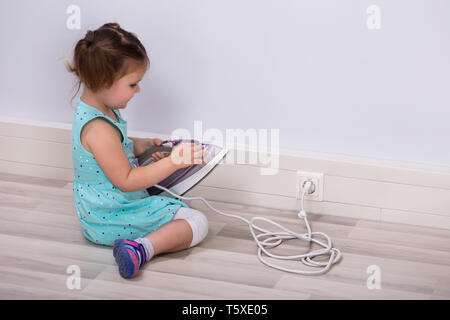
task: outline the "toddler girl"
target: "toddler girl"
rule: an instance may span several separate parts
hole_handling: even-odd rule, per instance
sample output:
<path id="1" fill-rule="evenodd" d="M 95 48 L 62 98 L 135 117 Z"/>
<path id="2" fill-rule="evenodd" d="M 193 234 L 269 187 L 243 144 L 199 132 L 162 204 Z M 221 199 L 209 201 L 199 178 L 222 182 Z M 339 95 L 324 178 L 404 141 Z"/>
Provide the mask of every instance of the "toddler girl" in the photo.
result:
<path id="1" fill-rule="evenodd" d="M 153 154 L 154 163 L 143 167 L 135 167 L 133 160 L 153 144 L 160 145 L 162 140 L 157 138 L 151 139 L 127 138 L 127 122 L 122 118 L 119 110 L 125 108 L 134 95 L 140 91 L 139 84 L 150 64 L 145 48 L 135 35 L 123 29 L 116 23 L 108 23 L 93 31 L 88 31 L 85 37 L 77 42 L 74 50 L 73 67 L 66 62 L 68 69 L 78 77 L 78 91 L 82 83 L 84 88 L 82 95 L 77 101 L 72 128 L 72 157 L 74 173 L 73 189 L 76 212 L 81 223 L 83 235 L 94 243 L 113 247 L 113 254 L 121 276 L 127 279 L 136 276 L 140 267 L 154 256 L 160 253 L 182 250 L 196 245 L 206 237 L 208 230 L 208 221 L 204 214 L 189 207 L 183 202 L 174 198 L 162 196 L 149 196 L 146 189 L 164 179 L 179 169 L 195 164 L 205 163 L 202 159 L 205 154 L 201 146 L 187 143 L 181 144 L 174 148 L 170 156 L 163 156 L 159 153 Z"/>

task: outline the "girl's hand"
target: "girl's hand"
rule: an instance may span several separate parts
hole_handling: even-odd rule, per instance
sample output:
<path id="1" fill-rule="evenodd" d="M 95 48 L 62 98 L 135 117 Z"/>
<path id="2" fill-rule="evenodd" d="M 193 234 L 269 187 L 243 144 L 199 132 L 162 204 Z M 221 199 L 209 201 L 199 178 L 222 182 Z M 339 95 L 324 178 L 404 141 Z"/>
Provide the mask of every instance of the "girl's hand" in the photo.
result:
<path id="1" fill-rule="evenodd" d="M 153 145 L 153 139 L 147 138 L 130 138 L 133 142 L 133 151 L 136 157 L 138 157 L 140 156 L 148 149 Z"/>
<path id="2" fill-rule="evenodd" d="M 181 143 L 175 147 L 170 155 L 172 163 L 176 165 L 177 168 L 183 168 L 191 166 L 195 164 L 205 164 L 204 156 L 208 154 L 208 152 L 204 150 L 204 146 L 200 145 L 197 145 L 193 143 Z"/>
<path id="3" fill-rule="evenodd" d="M 155 162 L 160 160 L 170 155 L 171 154 L 165 154 L 158 152 L 156 152 L 152 154 L 152 161 Z M 155 138 L 152 140 L 154 145 L 159 146 L 161 145 L 163 141 L 162 140 L 158 138 Z"/>

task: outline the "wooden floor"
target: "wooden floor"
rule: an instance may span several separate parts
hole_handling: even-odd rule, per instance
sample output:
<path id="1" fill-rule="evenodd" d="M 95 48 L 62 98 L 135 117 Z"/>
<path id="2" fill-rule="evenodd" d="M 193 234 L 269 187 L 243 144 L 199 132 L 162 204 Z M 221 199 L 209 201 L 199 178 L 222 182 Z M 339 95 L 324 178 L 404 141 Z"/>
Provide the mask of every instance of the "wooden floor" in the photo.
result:
<path id="1" fill-rule="evenodd" d="M 334 246 L 342 251 L 343 259 L 326 274 L 319 276 L 305 276 L 280 271 L 262 264 L 257 257 L 257 251 L 248 227 L 240 220 L 221 216 L 213 212 L 201 201 L 186 201 L 190 206 L 204 212 L 210 221 L 209 234 L 203 242 L 194 248 L 155 257 L 142 268 L 138 277 L 128 280 L 120 277 L 110 247 L 96 245 L 84 239 L 72 202 L 72 185 L 70 181 L 54 180 L 0 173 L 0 299 L 259 299 L 450 299 L 450 234 L 448 230 L 369 221 L 307 213 L 313 231 L 323 231 L 332 238 Z M 249 219 L 254 216 L 266 217 L 300 233 L 306 232 L 303 222 L 298 219 L 297 212 L 277 210 L 211 201 L 211 205 L 222 211 L 239 215 Z M 306 252 L 307 246 L 299 240 L 292 240 L 272 250 L 276 254 L 296 255 Z M 373 264 L 380 268 L 381 288 L 369 290 L 367 286 L 367 268 Z M 81 273 L 80 288 L 69 289 L 68 284 L 74 284 L 72 273 L 67 272 L 69 266 L 77 266 Z M 300 262 L 270 260 L 289 268 L 305 268 Z M 257 224 L 264 228 L 274 229 L 265 224 Z"/>

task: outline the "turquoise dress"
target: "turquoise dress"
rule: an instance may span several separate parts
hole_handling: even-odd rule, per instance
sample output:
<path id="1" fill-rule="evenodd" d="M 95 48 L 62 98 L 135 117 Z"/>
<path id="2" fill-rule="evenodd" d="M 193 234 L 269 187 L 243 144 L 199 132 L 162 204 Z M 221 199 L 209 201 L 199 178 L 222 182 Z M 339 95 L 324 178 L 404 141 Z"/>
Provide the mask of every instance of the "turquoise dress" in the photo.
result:
<path id="1" fill-rule="evenodd" d="M 92 153 L 88 152 L 82 145 L 80 139 L 81 130 L 85 124 L 95 118 L 101 117 L 107 120 L 122 133 L 122 147 L 129 160 L 131 167 L 135 168 L 133 148 L 133 142 L 127 136 L 127 123 L 121 116 L 119 110 L 114 110 L 119 122 L 104 114 L 99 110 L 85 103 L 79 99 L 77 103 L 72 126 L 72 160 L 74 173 L 73 186 L 74 201 L 77 214 L 81 223 L 83 235 L 89 240 L 95 243 L 109 246 L 113 246 L 115 239 L 125 238 L 132 240 L 147 235 L 172 220 L 175 213 L 181 207 L 189 207 L 184 202 L 175 198 L 163 196 L 150 196 L 145 189 L 132 192 L 124 192 L 114 186 L 102 170 Z"/>

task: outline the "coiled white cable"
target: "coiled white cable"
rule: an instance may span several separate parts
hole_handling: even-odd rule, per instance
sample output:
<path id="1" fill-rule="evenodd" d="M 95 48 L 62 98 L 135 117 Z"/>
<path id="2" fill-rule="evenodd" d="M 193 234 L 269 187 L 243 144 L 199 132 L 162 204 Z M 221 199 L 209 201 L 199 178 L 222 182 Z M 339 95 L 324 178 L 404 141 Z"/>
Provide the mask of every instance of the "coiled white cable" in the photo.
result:
<path id="1" fill-rule="evenodd" d="M 248 224 L 252 235 L 258 247 L 258 257 L 261 262 L 273 268 L 288 272 L 306 275 L 316 275 L 326 273 L 331 267 L 331 266 L 339 261 L 341 257 L 341 252 L 336 248 L 332 247 L 331 239 L 324 233 L 320 232 L 312 232 L 304 208 L 304 196 L 310 189 L 312 185 L 311 181 L 307 181 L 303 189 L 301 200 L 301 210 L 298 214 L 298 218 L 303 218 L 308 232 L 304 234 L 300 234 L 290 230 L 264 217 L 254 217 L 249 221 L 241 216 L 224 213 L 214 208 L 202 197 L 185 197 L 178 195 L 163 187 L 156 184 L 154 186 L 159 188 L 178 198 L 186 200 L 202 200 L 209 208 L 215 212 L 229 217 L 233 217 L 241 220 Z M 283 240 L 295 239 L 296 238 L 318 244 L 324 249 L 318 249 L 305 254 L 286 256 L 275 255 L 268 252 L 265 248 L 273 248 L 281 244 Z M 315 267 L 323 267 L 322 269 L 309 271 L 305 270 L 297 270 L 289 269 L 269 263 L 262 258 L 261 251 L 271 257 L 284 260 L 299 260 L 308 266 Z M 284 230 L 286 232 L 272 232 L 256 226 L 253 222 L 257 220 L 262 220 L 274 225 Z M 312 260 L 320 255 L 329 255 L 329 262 L 321 262 Z M 326 244 L 314 238 L 313 235 L 323 236 L 327 240 Z M 254 229 L 261 231 L 261 234 L 255 235 Z M 268 238 L 262 241 L 258 239 L 266 237 Z"/>

